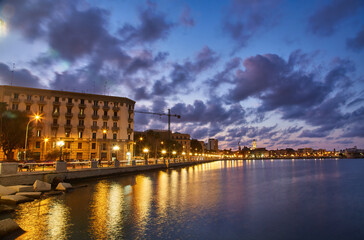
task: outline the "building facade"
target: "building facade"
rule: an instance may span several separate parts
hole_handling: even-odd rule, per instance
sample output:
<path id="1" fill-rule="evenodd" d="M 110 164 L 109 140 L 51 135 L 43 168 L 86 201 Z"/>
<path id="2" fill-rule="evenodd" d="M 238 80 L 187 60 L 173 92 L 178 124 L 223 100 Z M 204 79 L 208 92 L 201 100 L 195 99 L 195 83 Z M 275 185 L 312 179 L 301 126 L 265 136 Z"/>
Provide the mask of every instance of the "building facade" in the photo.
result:
<path id="1" fill-rule="evenodd" d="M 210 138 L 209 137 L 207 144 L 207 150 L 212 151 L 216 151 L 220 150 L 218 148 L 218 139 Z"/>
<path id="2" fill-rule="evenodd" d="M 109 160 L 116 157 L 118 160 L 127 159 L 131 159 L 133 152 L 134 109 L 135 101 L 126 98 L 82 93 L 21 87 L 8 86 L 0 86 L 0 101 L 7 103 L 9 110 L 25 111 L 30 117 L 38 113 L 41 117 L 41 121 L 37 122 L 32 122 L 32 126 L 29 130 L 29 136 L 27 149 L 32 152 L 35 160 L 46 160 L 47 153 L 58 148 L 57 142 L 64 141 L 64 146 L 62 147 L 63 159 L 68 160 L 74 159 L 81 160 L 98 159 Z M 115 150 L 114 146 L 118 146 L 120 150 Z"/>

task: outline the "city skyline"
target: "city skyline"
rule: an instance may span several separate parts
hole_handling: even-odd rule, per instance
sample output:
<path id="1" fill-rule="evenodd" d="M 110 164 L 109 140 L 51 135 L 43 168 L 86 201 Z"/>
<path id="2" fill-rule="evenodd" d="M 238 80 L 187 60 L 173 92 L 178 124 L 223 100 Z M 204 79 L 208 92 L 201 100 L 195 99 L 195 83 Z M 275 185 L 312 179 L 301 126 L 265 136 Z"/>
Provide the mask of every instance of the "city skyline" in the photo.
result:
<path id="1" fill-rule="evenodd" d="M 364 3 L 358 0 L 310 1 L 202 1 L 123 1 L 40 1 L 27 1 L 3 1 L 0 5 L 0 84 L 100 94 L 130 98 L 136 101 L 135 110 L 163 112 L 170 108 L 173 114 L 180 114 L 182 119 L 172 119 L 173 132 L 189 133 L 192 138 L 200 139 L 217 138 L 222 148 L 237 148 L 238 142 L 242 145 L 250 145 L 253 138 L 262 146 L 270 149 L 290 147 L 294 148 L 307 147 L 333 149 L 355 147 L 364 148 L 364 71 L 362 67 L 364 43 Z M 135 130 L 166 129 L 168 119 L 135 114 Z"/>

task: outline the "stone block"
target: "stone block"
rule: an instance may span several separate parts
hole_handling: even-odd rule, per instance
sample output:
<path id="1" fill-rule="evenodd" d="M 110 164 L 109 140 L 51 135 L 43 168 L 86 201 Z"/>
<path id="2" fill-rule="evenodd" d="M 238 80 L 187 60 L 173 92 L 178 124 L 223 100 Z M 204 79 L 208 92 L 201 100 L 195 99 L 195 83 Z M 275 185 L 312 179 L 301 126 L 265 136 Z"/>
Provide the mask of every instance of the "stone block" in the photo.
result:
<path id="1" fill-rule="evenodd" d="M 13 204 L 17 204 L 25 202 L 34 201 L 32 200 L 34 199 L 30 198 L 24 196 L 18 195 L 4 195 L 6 196 L 1 196 L 1 200 L 0 200 L 2 203 Z"/>
<path id="2" fill-rule="evenodd" d="M 13 186 L 10 186 L 8 187 L 16 191 L 17 192 L 32 192 L 33 190 L 33 186 L 25 185 L 17 185 Z"/>
<path id="3" fill-rule="evenodd" d="M 25 197 L 37 199 L 40 198 L 42 193 L 40 192 L 19 192 L 14 195 L 26 196 Z"/>
<path id="4" fill-rule="evenodd" d="M 62 172 L 67 171 L 67 162 L 57 161 L 56 164 L 56 171 L 58 172 Z"/>
<path id="5" fill-rule="evenodd" d="M 7 218 L 8 219 L 1 220 L 0 223 L 0 238 L 5 237 L 10 234 L 16 231 L 22 229 L 19 226 L 13 219 Z"/>
<path id="6" fill-rule="evenodd" d="M 65 191 L 72 188 L 72 185 L 68 183 L 62 182 L 58 184 L 56 188 L 56 190 L 63 191 Z"/>
<path id="7" fill-rule="evenodd" d="M 17 174 L 18 167 L 18 163 L 12 163 L 2 162 L 4 163 L 0 163 L 0 175 L 4 175 Z"/>
<path id="8" fill-rule="evenodd" d="M 37 192 L 50 191 L 51 189 L 51 184 L 38 180 L 36 180 L 33 185 L 33 190 Z"/>
<path id="9" fill-rule="evenodd" d="M 13 189 L 9 187 L 7 187 L 0 185 L 0 196 L 11 195 L 16 193 L 17 192 Z"/>

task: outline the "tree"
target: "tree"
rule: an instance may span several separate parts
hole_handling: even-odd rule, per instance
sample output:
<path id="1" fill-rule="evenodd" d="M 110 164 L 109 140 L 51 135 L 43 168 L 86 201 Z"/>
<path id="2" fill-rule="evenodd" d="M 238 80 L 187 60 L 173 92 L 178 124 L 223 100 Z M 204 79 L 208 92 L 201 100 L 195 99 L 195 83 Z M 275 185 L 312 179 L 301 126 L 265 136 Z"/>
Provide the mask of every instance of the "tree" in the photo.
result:
<path id="1" fill-rule="evenodd" d="M 192 139 L 190 144 L 191 148 L 191 152 L 193 152 L 202 153 L 203 151 L 201 143 L 196 139 Z"/>
<path id="2" fill-rule="evenodd" d="M 24 143 L 26 132 L 26 127 L 28 122 L 28 118 L 24 112 L 14 111 L 6 111 L 2 113 L 1 122 L 1 127 L 0 146 L 2 149 L 7 160 L 10 160 L 12 153 L 14 149 L 24 147 Z M 28 132 L 31 133 L 31 131 Z"/>

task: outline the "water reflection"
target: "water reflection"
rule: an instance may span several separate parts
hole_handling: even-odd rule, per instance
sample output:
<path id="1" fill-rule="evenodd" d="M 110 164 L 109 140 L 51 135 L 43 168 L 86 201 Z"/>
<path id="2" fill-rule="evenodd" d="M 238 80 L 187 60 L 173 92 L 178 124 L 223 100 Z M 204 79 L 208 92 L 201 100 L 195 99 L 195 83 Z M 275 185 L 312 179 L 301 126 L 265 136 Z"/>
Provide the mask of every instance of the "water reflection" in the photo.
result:
<path id="1" fill-rule="evenodd" d="M 320 161 L 310 160 L 290 159 L 288 160 L 277 160 L 220 161 L 178 169 L 171 169 L 132 176 L 122 176 L 90 181 L 89 186 L 64 195 L 19 205 L 15 218 L 21 227 L 28 232 L 18 239 L 231 239 L 277 239 L 284 234 L 291 239 L 298 239 L 302 236 L 309 238 L 304 231 L 297 234 L 300 230 L 297 226 L 314 231 L 318 231 L 315 226 L 329 223 L 339 230 L 336 223 L 340 223 L 340 228 L 347 221 L 352 224 L 345 230 L 355 230 L 364 220 L 364 210 L 361 204 L 364 198 L 362 190 L 363 178 L 361 173 L 364 166 L 349 169 L 349 175 L 345 170 L 347 162 L 324 160 Z M 333 239 L 331 235 L 318 235 L 323 239 Z M 351 196 L 350 201 L 343 201 L 345 196 Z M 333 215 L 337 210 L 341 214 Z M 330 222 L 333 218 L 337 222 Z"/>

